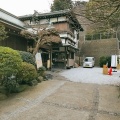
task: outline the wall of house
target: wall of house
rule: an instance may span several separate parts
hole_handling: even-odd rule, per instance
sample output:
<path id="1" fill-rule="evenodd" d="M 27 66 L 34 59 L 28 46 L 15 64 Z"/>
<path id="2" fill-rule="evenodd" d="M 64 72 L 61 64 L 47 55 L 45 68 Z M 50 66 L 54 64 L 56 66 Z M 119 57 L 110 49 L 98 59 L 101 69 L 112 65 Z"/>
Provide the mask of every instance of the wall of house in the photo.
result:
<path id="1" fill-rule="evenodd" d="M 81 51 L 80 55 L 82 59 L 81 60 L 81 65 L 82 63 L 83 58 L 87 56 L 91 56 L 95 57 L 95 65 L 98 66 L 99 66 L 99 60 L 101 56 L 110 56 L 116 54 L 118 55 L 119 53 L 119 43 L 118 39 L 115 38 L 111 39 L 107 39 L 97 40 L 85 41 L 81 46 Z"/>
<path id="2" fill-rule="evenodd" d="M 55 26 L 54 27 L 59 30 L 62 31 L 70 31 L 70 29 L 68 27 L 68 23 L 57 23 L 53 25 Z"/>
<path id="3" fill-rule="evenodd" d="M 16 50 L 27 51 L 27 40 L 24 38 L 20 36 L 13 34 L 8 34 L 9 37 L 7 39 L 0 42 L 0 46 L 10 47 L 11 48 Z"/>

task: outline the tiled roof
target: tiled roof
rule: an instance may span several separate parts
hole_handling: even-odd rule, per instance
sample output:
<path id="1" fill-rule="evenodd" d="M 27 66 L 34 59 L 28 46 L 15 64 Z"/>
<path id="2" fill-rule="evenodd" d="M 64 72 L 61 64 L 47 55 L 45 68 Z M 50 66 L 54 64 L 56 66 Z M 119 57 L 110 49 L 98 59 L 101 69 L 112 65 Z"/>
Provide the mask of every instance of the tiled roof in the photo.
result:
<path id="1" fill-rule="evenodd" d="M 38 13 L 38 17 L 40 18 L 53 16 L 62 15 L 68 14 L 70 11 L 69 9 L 65 9 L 67 10 L 54 11 L 55 12 L 43 13 Z M 31 14 L 27 15 L 19 16 L 20 19 L 29 18 L 31 18 L 33 15 L 34 14 Z"/>
<path id="2" fill-rule="evenodd" d="M 55 12 L 43 13 L 38 13 L 37 11 L 36 17 L 39 19 L 47 19 L 56 17 L 65 16 L 69 17 L 70 21 L 69 22 L 71 21 L 72 25 L 73 23 L 75 27 L 76 26 L 79 30 L 80 28 L 80 31 L 83 31 L 83 29 L 79 22 L 78 21 L 75 15 L 71 10 L 67 9 L 66 10 L 54 11 Z M 24 20 L 22 21 L 28 20 L 32 20 L 32 19 L 34 16 L 34 14 L 30 14 L 30 15 L 19 16 L 20 20 Z"/>

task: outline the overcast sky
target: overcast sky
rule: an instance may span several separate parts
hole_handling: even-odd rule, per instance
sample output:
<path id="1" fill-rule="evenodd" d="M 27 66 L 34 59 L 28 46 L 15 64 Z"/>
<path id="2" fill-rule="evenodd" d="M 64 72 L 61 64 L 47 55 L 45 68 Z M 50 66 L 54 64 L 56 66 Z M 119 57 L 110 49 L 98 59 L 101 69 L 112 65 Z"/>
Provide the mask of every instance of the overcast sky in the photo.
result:
<path id="1" fill-rule="evenodd" d="M 0 8 L 1 8 L 7 11 L 8 12 L 12 13 L 14 15 L 19 16 L 29 14 L 33 14 L 35 9 L 36 10 L 39 12 L 48 12 L 50 11 L 50 7 L 53 2 L 53 0 L 0 0 Z M 83 1 L 89 1 L 87 0 L 80 0 Z M 78 0 L 73 0 L 76 1 Z"/>

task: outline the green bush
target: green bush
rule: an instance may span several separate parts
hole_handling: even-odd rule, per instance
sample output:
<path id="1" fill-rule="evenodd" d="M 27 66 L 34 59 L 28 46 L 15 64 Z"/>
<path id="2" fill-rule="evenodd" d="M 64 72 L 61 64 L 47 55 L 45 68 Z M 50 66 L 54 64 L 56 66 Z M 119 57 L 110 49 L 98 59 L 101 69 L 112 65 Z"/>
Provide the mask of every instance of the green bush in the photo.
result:
<path id="1" fill-rule="evenodd" d="M 15 89 L 10 89 L 12 90 L 8 93 L 12 92 L 10 93 L 18 93 L 23 91 L 29 86 L 27 85 L 19 85 L 15 87 L 13 88 Z M 8 94 L 7 88 L 3 86 L 0 86 L 0 93 L 4 94 Z"/>
<path id="2" fill-rule="evenodd" d="M 101 57 L 100 58 L 100 62 L 99 63 L 100 67 L 104 67 L 102 66 L 108 64 L 108 67 L 112 66 L 111 65 L 111 57 L 109 56 L 107 57 L 103 56 Z"/>
<path id="3" fill-rule="evenodd" d="M 17 81 L 15 76 L 10 76 L 12 77 L 8 77 L 4 78 L 3 83 L 2 81 L 2 85 L 5 87 L 6 91 L 6 94 L 12 93 L 14 90 L 15 89 L 19 87 L 19 85 Z"/>
<path id="4" fill-rule="evenodd" d="M 20 85 L 18 86 L 14 89 L 12 89 L 12 93 L 18 93 L 23 91 L 29 86 L 27 85 Z"/>
<path id="5" fill-rule="evenodd" d="M 0 93 L 5 94 L 6 94 L 6 88 L 4 86 L 0 86 Z"/>
<path id="6" fill-rule="evenodd" d="M 100 62 L 99 63 L 100 67 L 104 67 L 102 66 L 107 64 L 106 57 L 102 56 L 101 58 L 100 56 Z"/>
<path id="7" fill-rule="evenodd" d="M 111 56 L 110 56 L 106 57 L 106 58 L 108 65 L 109 69 L 111 66 Z"/>
<path id="8" fill-rule="evenodd" d="M 31 64 L 24 62 L 23 61 L 21 69 L 18 76 L 19 80 L 19 83 L 23 83 L 27 84 L 33 80 L 37 78 L 37 72 L 35 66 Z"/>
<path id="9" fill-rule="evenodd" d="M 19 53 L 17 51 L 7 47 L 1 47 L 0 45 L 0 78 L 1 82 L 0 80 L 0 85 L 5 87 L 6 91 L 6 94 L 12 93 L 10 92 L 19 85 L 17 80 L 16 77 L 16 76 L 19 72 L 22 64 L 22 60 Z"/>
<path id="10" fill-rule="evenodd" d="M 21 67 L 22 61 L 22 60 L 19 53 L 17 51 L 7 47 L 1 47 L 0 45 L 0 76 L 9 76 L 10 77 L 12 75 L 16 75 L 19 71 Z"/>
<path id="11" fill-rule="evenodd" d="M 43 65 L 42 67 L 38 68 L 37 72 L 39 76 L 43 76 L 44 78 L 46 69 Z"/>
<path id="12" fill-rule="evenodd" d="M 26 62 L 34 65 L 35 66 L 36 66 L 35 59 L 33 55 L 34 54 L 32 54 L 28 52 L 23 51 L 19 51 L 20 54 L 23 61 L 24 62 Z"/>
<path id="13" fill-rule="evenodd" d="M 88 34 L 85 36 L 86 41 L 87 40 L 92 40 L 92 35 Z"/>

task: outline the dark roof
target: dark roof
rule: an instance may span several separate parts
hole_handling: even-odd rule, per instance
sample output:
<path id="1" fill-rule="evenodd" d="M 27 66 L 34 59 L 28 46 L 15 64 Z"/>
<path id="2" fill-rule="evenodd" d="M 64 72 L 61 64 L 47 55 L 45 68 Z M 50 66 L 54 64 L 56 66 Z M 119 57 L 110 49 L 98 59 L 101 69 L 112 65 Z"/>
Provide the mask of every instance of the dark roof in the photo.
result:
<path id="1" fill-rule="evenodd" d="M 0 11 L 4 13 L 9 15 L 10 16 L 15 17 L 13 18 L 20 19 L 18 17 L 4 10 L 0 8 Z"/>
<path id="2" fill-rule="evenodd" d="M 63 10 L 57 11 L 46 13 L 38 13 L 38 17 L 41 18 L 48 18 L 58 16 L 68 15 L 67 14 L 71 11 L 67 9 L 68 10 Z M 27 19 L 32 17 L 33 15 L 34 14 L 31 14 L 27 15 L 20 16 L 18 17 L 22 20 L 25 20 L 26 17 Z"/>
<path id="3" fill-rule="evenodd" d="M 69 17 L 70 21 L 71 19 L 71 24 L 73 24 L 78 28 L 76 29 L 80 29 L 80 31 L 83 31 L 83 29 L 80 24 L 75 15 L 71 10 L 67 9 L 66 10 L 54 11 L 55 12 L 43 13 L 38 13 L 37 11 L 37 15 L 38 19 L 45 19 L 49 18 L 47 19 L 51 18 L 65 16 Z M 27 15 L 19 16 L 19 19 L 24 21 L 25 20 L 32 20 L 32 19 L 34 16 L 34 14 L 31 14 Z"/>

